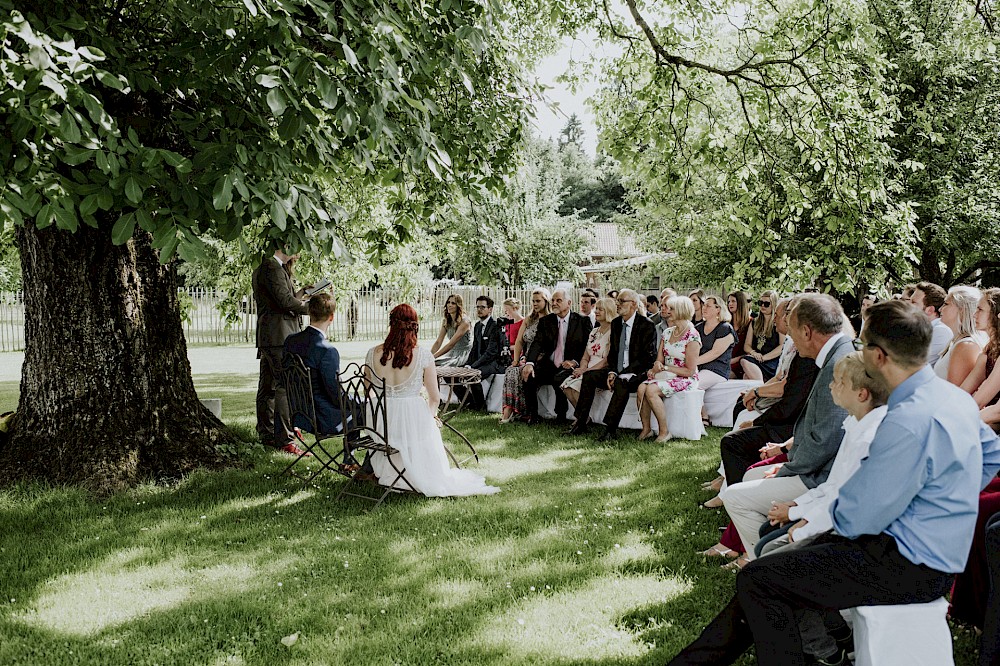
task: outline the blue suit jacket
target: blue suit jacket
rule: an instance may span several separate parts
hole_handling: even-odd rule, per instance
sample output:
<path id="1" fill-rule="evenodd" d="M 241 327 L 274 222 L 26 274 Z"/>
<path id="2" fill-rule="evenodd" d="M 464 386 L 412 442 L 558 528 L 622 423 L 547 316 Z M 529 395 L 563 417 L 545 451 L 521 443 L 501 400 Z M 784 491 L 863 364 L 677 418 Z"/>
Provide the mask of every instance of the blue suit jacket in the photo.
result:
<path id="1" fill-rule="evenodd" d="M 342 417 L 339 404 L 339 385 L 340 359 L 338 351 L 317 328 L 308 327 L 302 331 L 288 336 L 284 343 L 284 354 L 295 354 L 302 357 L 311 374 L 313 395 L 318 429 L 323 434 L 339 433 L 342 429 Z M 301 415 L 296 415 L 293 425 L 305 431 L 312 431 L 311 427 Z"/>

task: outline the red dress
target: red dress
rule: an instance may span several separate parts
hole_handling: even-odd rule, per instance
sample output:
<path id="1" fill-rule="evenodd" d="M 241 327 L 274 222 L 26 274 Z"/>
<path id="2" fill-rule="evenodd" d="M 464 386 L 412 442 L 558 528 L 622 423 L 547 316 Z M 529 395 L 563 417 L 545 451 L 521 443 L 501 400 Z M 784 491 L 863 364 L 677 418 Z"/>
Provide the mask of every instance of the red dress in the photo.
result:
<path id="1" fill-rule="evenodd" d="M 510 345 L 513 347 L 514 343 L 515 344 L 518 333 L 524 321 L 523 319 L 521 320 L 509 325 L 505 328 L 507 337 Z"/>

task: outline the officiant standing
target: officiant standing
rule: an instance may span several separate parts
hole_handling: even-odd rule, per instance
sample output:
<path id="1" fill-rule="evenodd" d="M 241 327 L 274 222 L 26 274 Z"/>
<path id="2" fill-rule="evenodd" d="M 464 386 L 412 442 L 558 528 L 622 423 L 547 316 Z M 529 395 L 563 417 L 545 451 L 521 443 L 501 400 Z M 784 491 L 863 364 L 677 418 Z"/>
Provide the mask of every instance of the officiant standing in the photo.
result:
<path id="1" fill-rule="evenodd" d="M 257 312 L 256 343 L 260 365 L 259 383 L 256 398 L 257 432 L 262 443 L 296 455 L 302 453 L 293 442 L 287 399 L 282 376 L 282 354 L 285 337 L 302 330 L 301 315 L 308 314 L 304 288 L 296 291 L 292 278 L 292 268 L 299 255 L 288 255 L 283 247 L 275 246 L 273 256 L 264 258 L 252 275 L 252 286 Z"/>

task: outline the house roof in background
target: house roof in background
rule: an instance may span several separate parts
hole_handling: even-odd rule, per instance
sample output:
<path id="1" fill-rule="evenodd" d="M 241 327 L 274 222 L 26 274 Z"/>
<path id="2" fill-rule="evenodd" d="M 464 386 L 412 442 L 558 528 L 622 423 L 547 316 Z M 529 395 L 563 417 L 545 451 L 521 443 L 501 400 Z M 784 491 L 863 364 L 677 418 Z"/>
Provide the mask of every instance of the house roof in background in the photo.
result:
<path id="1" fill-rule="evenodd" d="M 622 229 L 615 223 L 598 223 L 588 225 L 593 240 L 587 252 L 592 257 L 610 257 L 623 258 L 639 256 L 643 254 L 637 247 L 634 236 Z"/>

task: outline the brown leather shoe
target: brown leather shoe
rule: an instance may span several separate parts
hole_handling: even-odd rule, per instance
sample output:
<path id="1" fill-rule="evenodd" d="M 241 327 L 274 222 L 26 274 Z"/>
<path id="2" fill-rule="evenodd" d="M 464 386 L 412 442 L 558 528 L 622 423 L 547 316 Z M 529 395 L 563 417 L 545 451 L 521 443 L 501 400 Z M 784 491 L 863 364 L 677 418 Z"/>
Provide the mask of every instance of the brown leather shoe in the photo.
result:
<path id="1" fill-rule="evenodd" d="M 312 454 L 304 451 L 300 449 L 290 440 L 285 446 L 280 448 L 279 451 L 291 454 L 297 456 L 312 457 Z"/>

